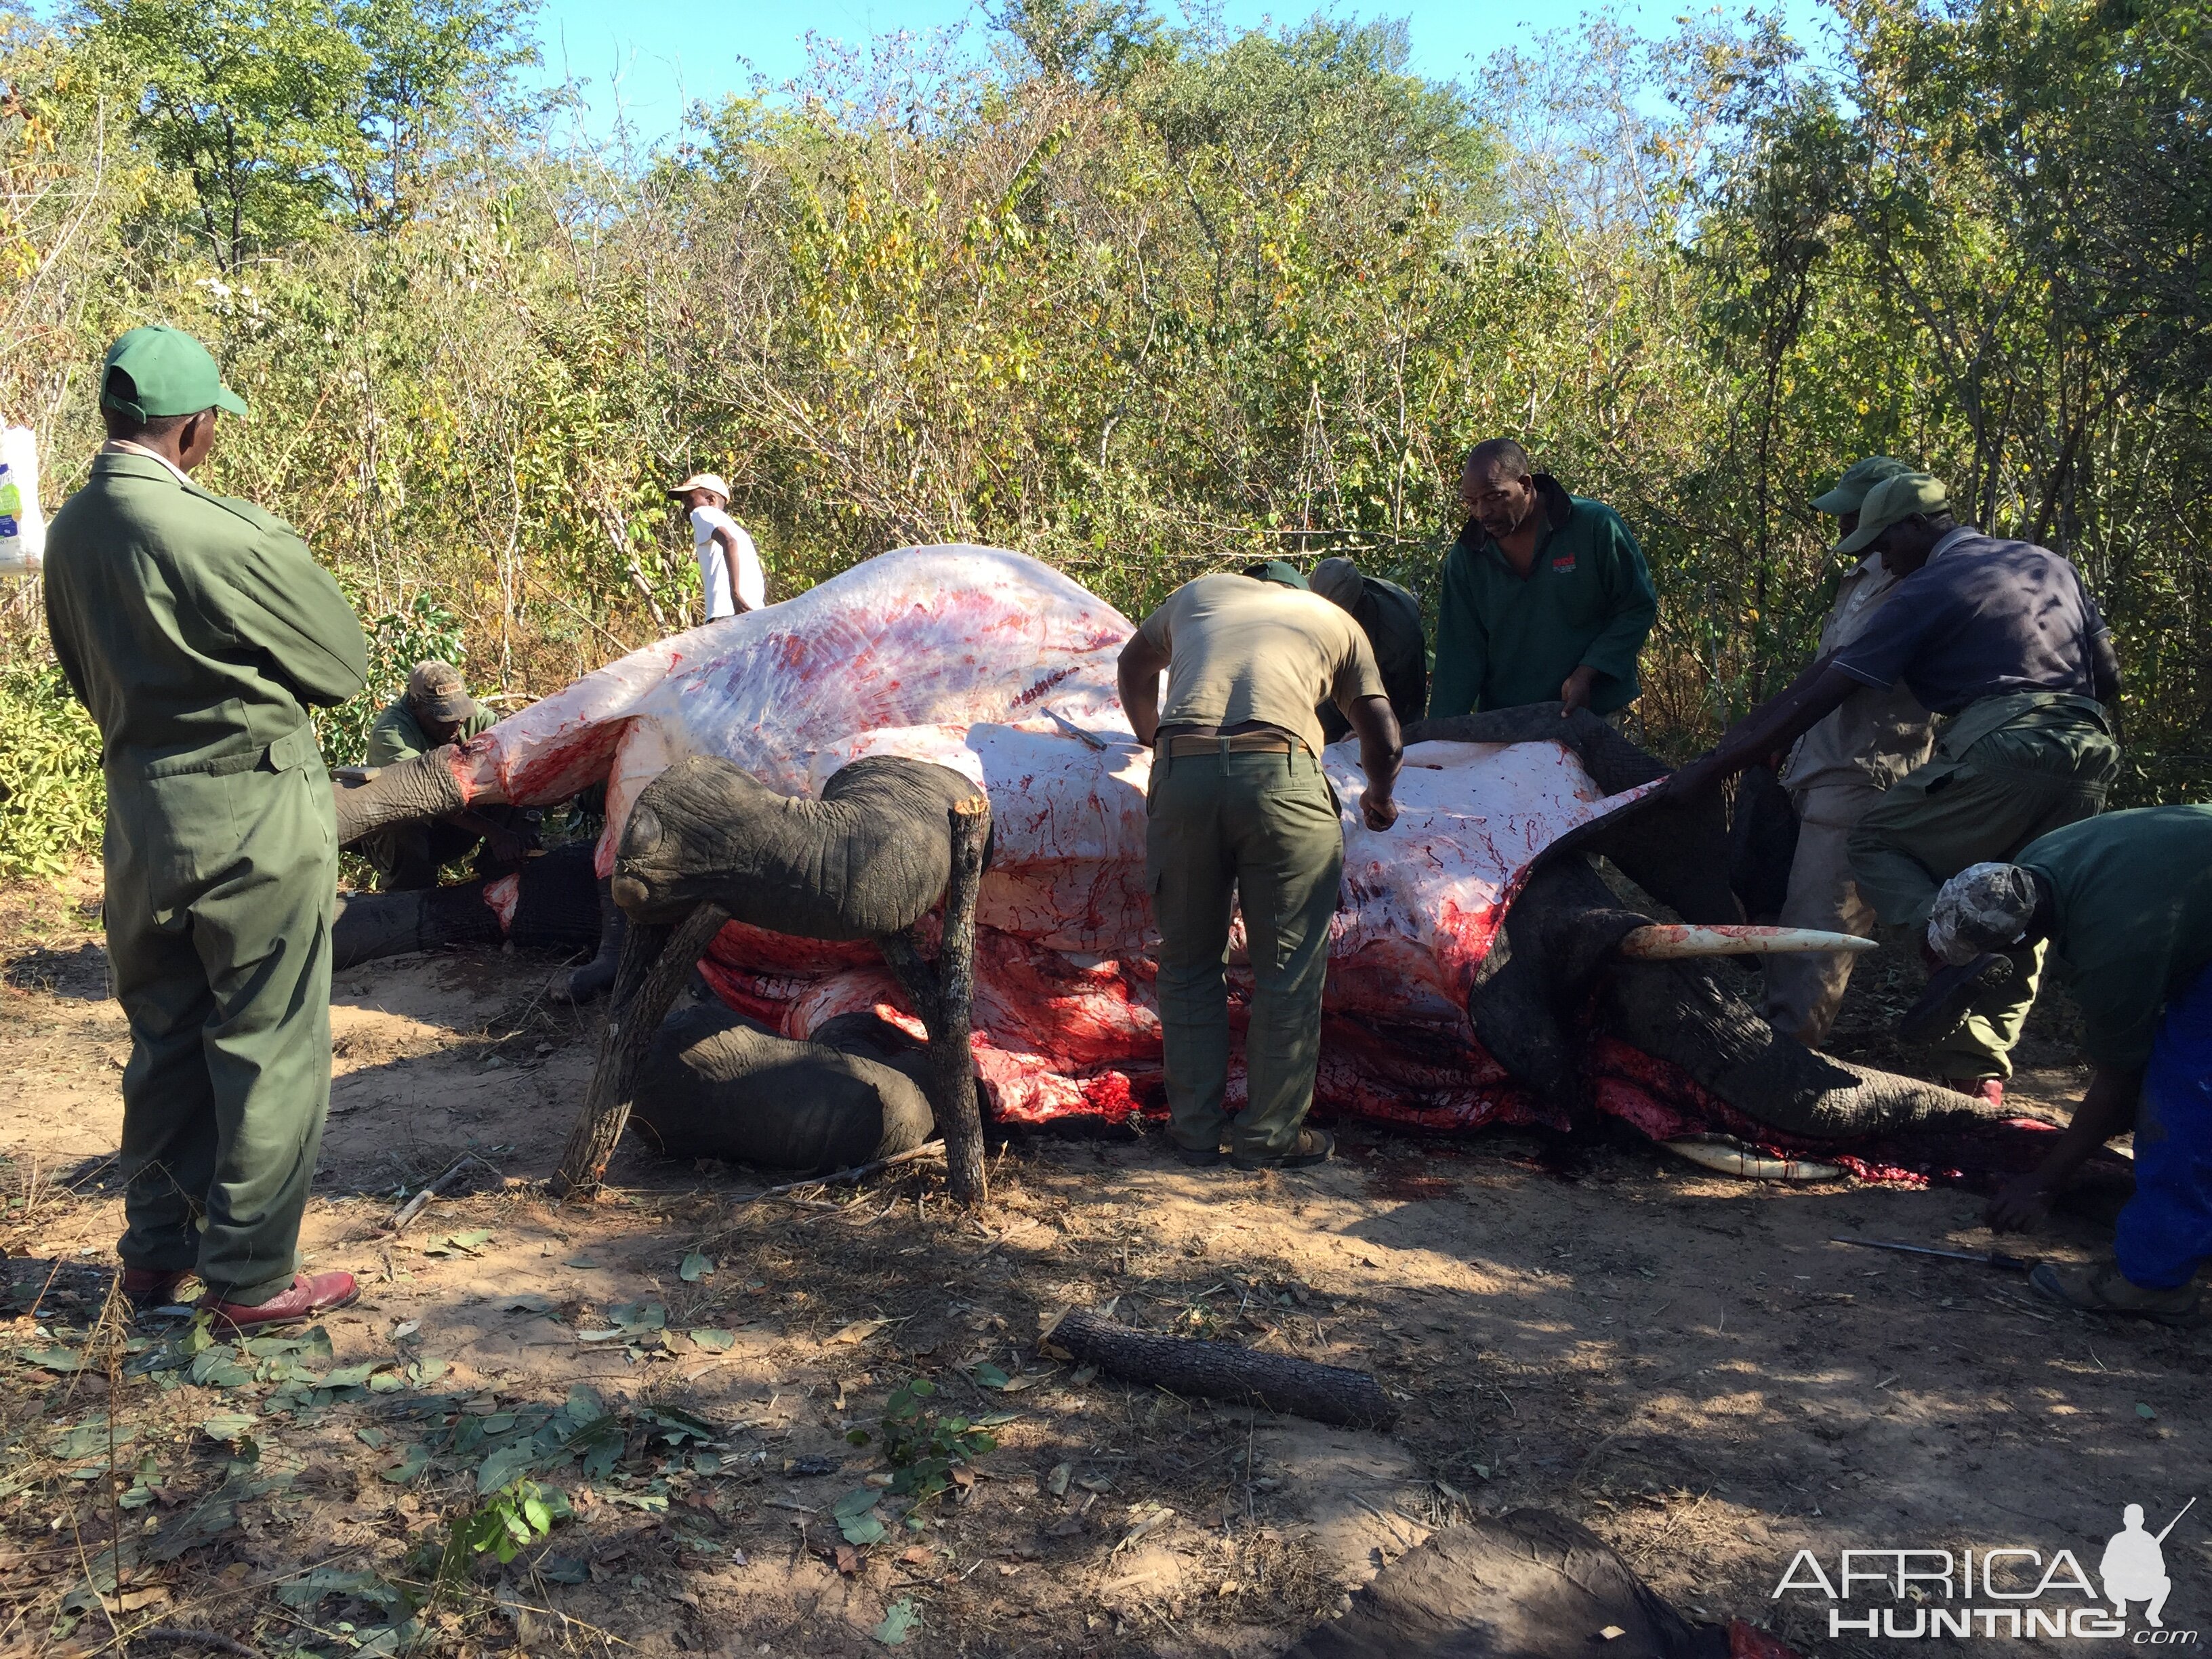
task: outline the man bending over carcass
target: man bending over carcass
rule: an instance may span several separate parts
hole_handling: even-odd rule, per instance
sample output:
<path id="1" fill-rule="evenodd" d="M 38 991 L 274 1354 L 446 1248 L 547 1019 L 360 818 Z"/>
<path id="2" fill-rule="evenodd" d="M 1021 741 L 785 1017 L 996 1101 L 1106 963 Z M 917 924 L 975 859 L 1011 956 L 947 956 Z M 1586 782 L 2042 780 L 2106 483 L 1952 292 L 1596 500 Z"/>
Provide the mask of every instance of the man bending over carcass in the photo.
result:
<path id="1" fill-rule="evenodd" d="M 1331 701 L 1358 734 L 1367 785 L 1361 806 L 1365 824 L 1380 832 L 1395 822 L 1401 735 L 1368 641 L 1346 611 L 1290 581 L 1223 573 L 1186 583 L 1145 621 L 1118 659 L 1119 693 L 1137 738 L 1155 750 L 1148 799 L 1147 868 L 1160 939 L 1158 982 L 1172 1139 L 1183 1162 L 1200 1167 L 1220 1163 L 1226 1139 L 1240 1169 L 1303 1167 L 1327 1160 L 1333 1138 L 1304 1125 L 1316 1079 L 1330 918 L 1335 909 L 1344 852 L 1338 802 L 1317 757 L 1324 744 L 1315 707 Z M 1233 894 L 1243 912 L 1254 983 L 1246 1048 L 1249 1103 L 1232 1124 L 1223 1107 L 1230 1046 L 1225 967 Z M 1165 708 L 1160 703 L 1159 674 L 1168 673 Z"/>

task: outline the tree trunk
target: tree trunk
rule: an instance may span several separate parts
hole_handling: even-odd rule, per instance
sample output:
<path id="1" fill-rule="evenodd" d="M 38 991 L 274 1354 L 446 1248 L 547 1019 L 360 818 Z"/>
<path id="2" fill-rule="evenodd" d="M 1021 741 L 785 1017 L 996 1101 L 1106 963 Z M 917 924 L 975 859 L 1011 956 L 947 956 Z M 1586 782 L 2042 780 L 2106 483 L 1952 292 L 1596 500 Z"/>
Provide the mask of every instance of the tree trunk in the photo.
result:
<path id="1" fill-rule="evenodd" d="M 629 1121 L 637 1075 L 676 994 L 728 918 L 720 908 L 708 902 L 675 926 L 633 924 L 625 939 L 596 1067 L 583 1109 L 570 1134 L 550 1188 L 556 1197 L 588 1196 L 597 1190 Z"/>
<path id="2" fill-rule="evenodd" d="M 988 1195 L 972 1043 L 975 915 L 991 823 L 988 799 L 980 795 L 953 804 L 950 810 L 951 869 L 944 896 L 941 943 L 933 968 L 922 955 L 912 928 L 878 938 L 878 946 L 906 989 L 929 1034 L 930 1094 L 946 1150 L 948 1187 L 955 1202 L 970 1208 L 981 1204 Z"/>
<path id="3" fill-rule="evenodd" d="M 1078 1310 L 1065 1314 L 1042 1343 L 1127 1382 L 1156 1385 L 1178 1395 L 1206 1397 L 1355 1428 L 1388 1430 L 1398 1419 L 1399 1411 L 1376 1378 L 1367 1373 L 1285 1356 L 1257 1352 L 1236 1345 L 1139 1332 Z"/>

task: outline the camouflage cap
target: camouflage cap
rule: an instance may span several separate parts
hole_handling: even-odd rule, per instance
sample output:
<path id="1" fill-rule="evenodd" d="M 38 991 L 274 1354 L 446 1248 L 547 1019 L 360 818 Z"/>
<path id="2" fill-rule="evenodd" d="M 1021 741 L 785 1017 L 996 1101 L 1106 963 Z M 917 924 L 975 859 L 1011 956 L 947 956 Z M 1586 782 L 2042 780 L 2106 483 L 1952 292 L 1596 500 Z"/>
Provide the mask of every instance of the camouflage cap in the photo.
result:
<path id="1" fill-rule="evenodd" d="M 1860 507 L 1860 518 L 1856 530 L 1837 544 L 1838 553 L 1863 553 L 1886 530 L 1907 519 L 1922 514 L 1930 514 L 1948 510 L 1948 497 L 1943 483 L 1926 473 L 1907 472 L 1881 481 L 1867 493 Z"/>
<path id="2" fill-rule="evenodd" d="M 1831 489 L 1809 502 L 1816 512 L 1836 516 L 1860 511 L 1869 493 L 1877 484 L 1891 477 L 1918 471 L 1910 464 L 1892 457 L 1877 455 L 1863 458 L 1848 467 Z"/>
<path id="3" fill-rule="evenodd" d="M 1929 950 L 1945 962 L 1957 966 L 1972 961 L 1979 955 L 2018 943 L 2024 937 L 2040 898 L 2035 878 L 2027 869 L 2012 864 L 1985 862 L 1971 866 L 1949 879 L 1939 891 L 1928 923 L 1927 941 Z"/>
<path id="4" fill-rule="evenodd" d="M 405 698 L 417 717 L 446 725 L 457 725 L 480 713 L 479 707 L 468 695 L 460 670 L 440 659 L 427 659 L 417 663 L 409 676 Z"/>

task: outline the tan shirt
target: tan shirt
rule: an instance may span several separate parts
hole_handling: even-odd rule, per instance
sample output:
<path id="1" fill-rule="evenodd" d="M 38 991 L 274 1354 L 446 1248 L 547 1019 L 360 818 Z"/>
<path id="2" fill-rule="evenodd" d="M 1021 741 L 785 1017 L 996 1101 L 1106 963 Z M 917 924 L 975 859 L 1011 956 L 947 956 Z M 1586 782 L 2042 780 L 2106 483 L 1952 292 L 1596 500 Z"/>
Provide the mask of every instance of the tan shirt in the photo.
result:
<path id="1" fill-rule="evenodd" d="M 1160 725 L 1227 727 L 1256 720 L 1298 735 L 1316 755 L 1325 744 L 1316 708 L 1332 702 L 1348 716 L 1358 699 L 1387 696 L 1370 644 L 1350 615 L 1317 595 L 1230 573 L 1199 577 L 1177 590 L 1141 624 L 1139 634 L 1171 659 Z"/>
<path id="2" fill-rule="evenodd" d="M 1885 790 L 1928 758 L 1933 744 L 1933 718 L 1901 683 L 1887 690 L 1869 686 L 1856 692 L 1801 737 L 1781 775 L 1784 785 L 1794 793 L 1839 785 Z M 1883 568 L 1879 554 L 1870 553 L 1843 579 L 1820 635 L 1820 654 L 1827 655 L 1857 640 L 1903 580 Z"/>

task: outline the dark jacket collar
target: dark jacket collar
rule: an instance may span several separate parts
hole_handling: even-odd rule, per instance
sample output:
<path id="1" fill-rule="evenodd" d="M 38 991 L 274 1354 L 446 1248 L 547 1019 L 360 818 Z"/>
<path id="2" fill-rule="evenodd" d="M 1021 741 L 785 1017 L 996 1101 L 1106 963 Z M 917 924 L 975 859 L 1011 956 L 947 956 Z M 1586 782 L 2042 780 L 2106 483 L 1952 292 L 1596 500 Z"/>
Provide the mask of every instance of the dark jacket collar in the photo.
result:
<path id="1" fill-rule="evenodd" d="M 1530 475 L 1547 530 L 1553 534 L 1564 528 L 1573 514 L 1573 497 L 1548 473 L 1540 472 Z M 1471 517 L 1466 520 L 1456 540 L 1471 552 L 1481 550 L 1490 538 L 1478 520 Z"/>

